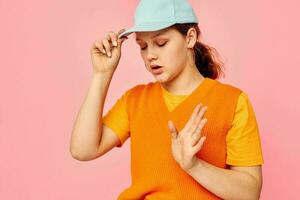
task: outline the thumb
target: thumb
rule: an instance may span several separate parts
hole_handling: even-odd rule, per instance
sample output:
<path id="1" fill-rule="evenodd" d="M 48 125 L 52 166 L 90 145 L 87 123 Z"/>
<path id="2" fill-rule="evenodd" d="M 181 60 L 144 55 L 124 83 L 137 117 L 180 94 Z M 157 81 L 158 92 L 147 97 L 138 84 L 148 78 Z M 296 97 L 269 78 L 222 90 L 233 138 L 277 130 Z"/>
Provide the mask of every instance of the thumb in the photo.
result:
<path id="1" fill-rule="evenodd" d="M 121 34 L 127 30 L 123 28 L 124 29 L 119 30 L 117 33 L 118 36 L 117 36 L 119 44 L 123 44 L 121 43 L 126 39 L 128 39 L 128 37 L 124 35 L 125 36 L 120 37 Z"/>
<path id="2" fill-rule="evenodd" d="M 177 130 L 174 124 L 170 119 L 168 122 L 168 127 L 171 134 L 172 139 L 176 139 L 177 137 Z"/>
<path id="3" fill-rule="evenodd" d="M 119 44 L 122 45 L 123 42 L 129 38 L 126 36 L 124 36 L 119 39 L 117 40 L 119 40 Z"/>
<path id="4" fill-rule="evenodd" d="M 118 34 L 119 35 L 125 31 L 127 30 L 124 28 L 123 28 L 121 29 L 117 32 Z"/>
<path id="5" fill-rule="evenodd" d="M 124 41 L 128 39 L 128 37 L 126 36 L 124 36 L 120 38 L 117 40 L 117 44 L 118 42 L 116 49 L 118 53 L 121 53 L 121 48 Z"/>

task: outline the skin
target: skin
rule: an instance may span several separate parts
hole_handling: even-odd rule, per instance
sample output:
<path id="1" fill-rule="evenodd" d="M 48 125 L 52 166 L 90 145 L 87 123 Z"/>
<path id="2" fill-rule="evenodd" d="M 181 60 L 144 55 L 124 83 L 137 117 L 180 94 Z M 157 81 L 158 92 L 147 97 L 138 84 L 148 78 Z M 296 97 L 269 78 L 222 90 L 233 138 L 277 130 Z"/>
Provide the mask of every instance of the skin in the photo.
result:
<path id="1" fill-rule="evenodd" d="M 171 93 L 185 95 L 190 93 L 202 82 L 204 78 L 199 72 L 197 68 L 193 59 L 193 49 L 192 49 L 196 42 L 196 29 L 190 29 L 187 37 L 183 37 L 178 31 L 172 28 L 168 28 L 159 31 L 143 32 L 136 32 L 136 41 L 140 48 L 141 48 L 140 52 L 143 60 L 145 64 L 146 69 L 152 74 L 150 64 L 157 64 L 163 67 L 163 73 L 158 75 L 153 74 L 156 80 L 160 82 L 163 87 Z M 163 33 L 159 35 L 153 38 L 153 37 L 159 33 Z M 158 46 L 163 44 L 165 46 Z M 186 87 L 182 87 L 183 84 Z"/>
<path id="2" fill-rule="evenodd" d="M 179 131 L 171 120 L 167 122 L 172 140 L 172 155 L 179 165 L 185 171 L 203 186 L 216 195 L 224 199 L 259 199 L 262 186 L 262 172 L 261 165 L 255 166 L 229 166 L 229 169 L 218 168 L 196 157 L 196 153 L 201 150 L 203 144 L 206 138 L 201 136 L 201 132 L 207 121 L 207 119 L 203 117 L 207 107 L 199 102 L 189 120 L 183 129 Z M 196 30 L 192 28 L 188 31 L 186 36 L 182 36 L 176 29 L 171 28 L 168 28 L 157 31 L 145 32 L 136 32 L 136 41 L 141 49 L 140 52 L 146 68 L 151 73 L 151 69 L 150 64 L 157 64 L 163 66 L 163 73 L 157 75 L 153 74 L 155 78 L 165 89 L 174 94 L 181 95 L 188 95 L 202 82 L 204 78 L 197 69 L 193 57 L 193 47 L 197 40 Z"/>

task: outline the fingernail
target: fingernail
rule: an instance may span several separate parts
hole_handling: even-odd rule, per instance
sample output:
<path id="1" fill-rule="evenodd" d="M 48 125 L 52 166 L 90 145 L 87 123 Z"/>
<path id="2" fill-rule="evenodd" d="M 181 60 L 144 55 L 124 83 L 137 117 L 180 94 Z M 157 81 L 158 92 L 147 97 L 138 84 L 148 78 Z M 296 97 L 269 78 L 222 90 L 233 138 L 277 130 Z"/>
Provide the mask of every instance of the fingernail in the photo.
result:
<path id="1" fill-rule="evenodd" d="M 108 52 L 108 56 L 111 57 L 111 52 Z"/>
<path id="2" fill-rule="evenodd" d="M 107 53 L 106 52 L 103 48 L 103 51 L 102 49 L 103 53 Z"/>
<path id="3" fill-rule="evenodd" d="M 113 41 L 113 45 L 116 46 L 117 46 L 117 42 L 115 41 Z"/>

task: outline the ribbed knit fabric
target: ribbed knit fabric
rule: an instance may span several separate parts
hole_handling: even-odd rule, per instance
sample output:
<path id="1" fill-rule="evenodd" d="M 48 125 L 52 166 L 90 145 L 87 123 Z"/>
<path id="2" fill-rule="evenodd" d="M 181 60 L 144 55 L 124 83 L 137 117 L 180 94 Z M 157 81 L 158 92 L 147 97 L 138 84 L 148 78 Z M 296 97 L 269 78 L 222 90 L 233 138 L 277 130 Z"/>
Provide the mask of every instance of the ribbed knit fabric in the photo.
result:
<path id="1" fill-rule="evenodd" d="M 167 125 L 167 121 L 171 119 L 179 131 L 183 128 L 187 121 L 190 117 L 196 105 L 201 102 L 209 107 L 204 116 L 208 120 L 202 131 L 202 135 L 207 137 L 202 149 L 197 153 L 197 157 L 221 168 L 227 168 L 226 161 L 226 135 L 231 126 L 234 115 L 235 107 L 241 90 L 230 85 L 224 84 L 212 79 L 207 78 L 182 102 L 170 112 L 167 107 L 163 98 L 162 89 L 158 82 L 152 82 L 146 85 L 139 85 L 135 87 L 129 95 L 126 107 L 129 119 L 131 142 L 131 168 L 132 182 L 130 187 L 126 189 L 119 195 L 118 200 L 135 200 L 139 199 L 156 200 L 197 200 L 220 199 L 215 195 L 208 191 L 183 170 L 174 159 L 171 152 L 171 137 Z"/>

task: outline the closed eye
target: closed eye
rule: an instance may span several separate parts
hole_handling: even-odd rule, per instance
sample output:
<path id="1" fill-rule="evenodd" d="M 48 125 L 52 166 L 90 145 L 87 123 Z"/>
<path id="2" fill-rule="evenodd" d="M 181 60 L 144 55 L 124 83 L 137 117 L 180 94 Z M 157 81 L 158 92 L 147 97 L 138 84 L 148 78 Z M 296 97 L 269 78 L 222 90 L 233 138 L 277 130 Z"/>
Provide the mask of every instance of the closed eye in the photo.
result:
<path id="1" fill-rule="evenodd" d="M 163 47 L 167 42 L 164 42 L 166 43 L 160 45 L 159 43 L 158 45 L 159 47 Z M 141 48 L 141 50 L 145 50 L 147 48 L 145 47 L 143 48 Z"/>

